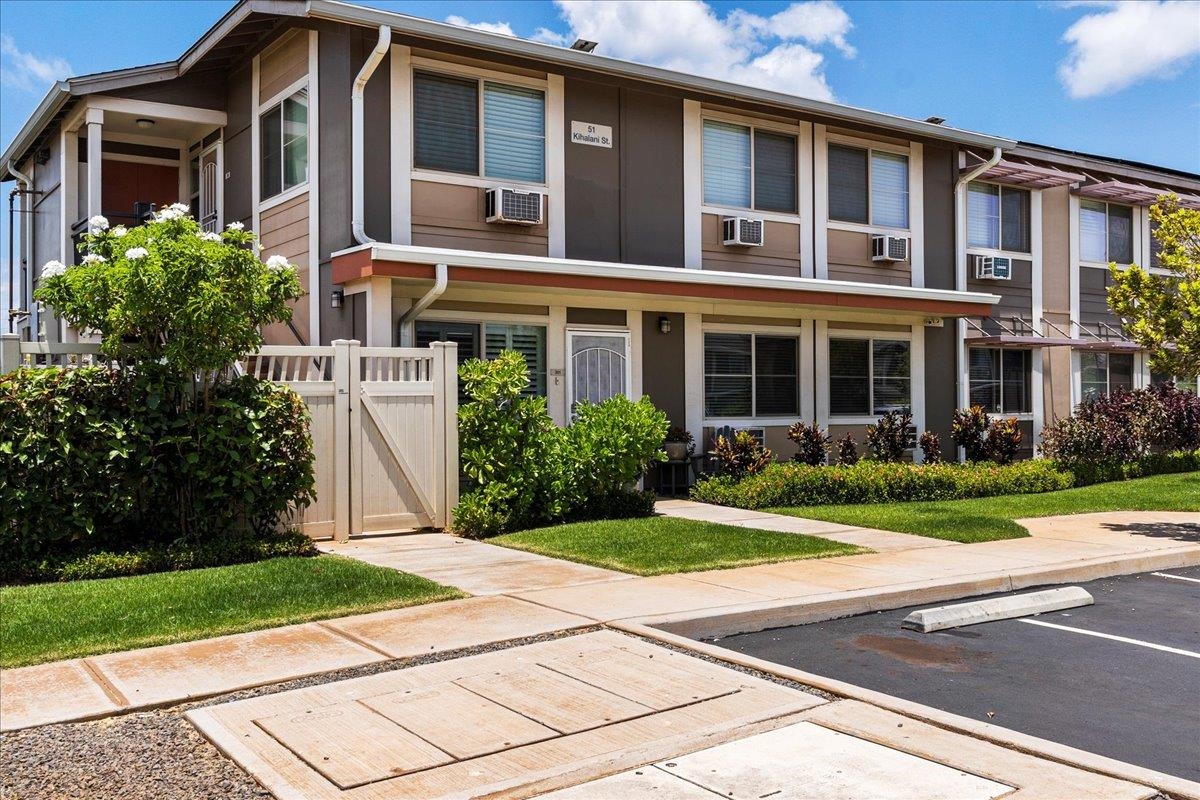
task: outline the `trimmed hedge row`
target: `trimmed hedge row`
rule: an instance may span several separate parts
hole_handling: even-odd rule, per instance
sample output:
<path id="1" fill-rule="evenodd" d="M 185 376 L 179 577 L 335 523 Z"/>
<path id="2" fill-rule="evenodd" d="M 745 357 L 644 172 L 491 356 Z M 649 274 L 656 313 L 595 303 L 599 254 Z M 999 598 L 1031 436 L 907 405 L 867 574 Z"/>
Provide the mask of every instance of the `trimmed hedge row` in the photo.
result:
<path id="1" fill-rule="evenodd" d="M 1012 494 L 1036 493 L 1066 489 L 1075 484 L 1074 476 L 1046 460 L 1031 460 L 1008 465 L 939 463 L 923 465 L 861 461 L 851 466 L 812 466 L 795 463 L 772 464 L 760 472 L 738 481 L 725 477 L 716 477 L 701 482 L 693 488 L 691 496 L 697 501 L 749 509 L 776 507 L 897 502 L 919 500 L 949 500 Z"/>
<path id="2" fill-rule="evenodd" d="M 1146 455 L 1124 463 L 1077 464 L 1070 468 L 1076 478 L 1076 485 L 1081 486 L 1099 483 L 1132 479 L 1156 475 L 1200 471 L 1200 450 Z"/>

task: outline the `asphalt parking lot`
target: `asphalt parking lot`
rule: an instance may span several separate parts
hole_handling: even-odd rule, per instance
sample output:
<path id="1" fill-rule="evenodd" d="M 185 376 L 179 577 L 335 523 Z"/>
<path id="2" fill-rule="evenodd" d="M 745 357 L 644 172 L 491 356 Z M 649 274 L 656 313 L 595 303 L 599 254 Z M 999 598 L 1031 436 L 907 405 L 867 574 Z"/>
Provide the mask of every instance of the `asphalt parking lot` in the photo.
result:
<path id="1" fill-rule="evenodd" d="M 901 619 L 920 606 L 825 622 L 716 639 L 716 645 L 754 656 L 1195 781 L 1200 781 L 1200 566 L 1111 578 L 1080 584 L 1094 596 L 1095 605 L 926 634 L 901 629 Z"/>

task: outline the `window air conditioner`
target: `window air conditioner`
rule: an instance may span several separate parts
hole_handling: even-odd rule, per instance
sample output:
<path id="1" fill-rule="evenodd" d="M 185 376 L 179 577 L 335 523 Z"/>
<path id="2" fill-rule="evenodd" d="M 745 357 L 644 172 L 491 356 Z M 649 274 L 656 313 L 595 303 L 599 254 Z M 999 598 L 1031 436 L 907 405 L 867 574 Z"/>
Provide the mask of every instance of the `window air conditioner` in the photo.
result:
<path id="1" fill-rule="evenodd" d="M 722 221 L 723 244 L 727 246 L 758 247 L 764 246 L 764 220 L 741 217 L 725 217 Z"/>
<path id="2" fill-rule="evenodd" d="M 999 280 L 1012 280 L 1012 259 L 1008 257 L 986 256 L 975 256 L 975 263 L 976 267 L 975 274 L 976 279 Z"/>
<path id="3" fill-rule="evenodd" d="M 874 234 L 871 238 L 871 261 L 876 262 L 896 262 L 909 260 L 909 238 L 887 234 Z"/>
<path id="4" fill-rule="evenodd" d="M 540 225 L 543 221 L 543 193 L 506 187 L 498 187 L 485 190 L 485 221 L 489 223 L 502 223 L 522 225 Z"/>

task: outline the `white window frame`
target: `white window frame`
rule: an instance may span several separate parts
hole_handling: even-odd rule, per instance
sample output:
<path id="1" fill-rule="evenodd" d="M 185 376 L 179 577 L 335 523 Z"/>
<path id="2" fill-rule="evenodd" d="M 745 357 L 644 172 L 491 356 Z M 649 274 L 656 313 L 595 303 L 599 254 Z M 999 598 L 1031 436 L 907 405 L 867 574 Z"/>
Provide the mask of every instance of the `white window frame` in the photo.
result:
<path id="1" fill-rule="evenodd" d="M 475 175 L 417 167 L 415 163 L 415 93 L 410 93 L 410 105 L 408 110 L 410 151 L 408 156 L 411 166 L 411 180 L 490 188 L 500 185 L 541 190 L 549 189 L 553 167 L 551 150 L 553 121 L 550 83 L 547 79 L 535 78 L 518 74 L 416 56 L 412 56 L 408 78 L 410 87 L 414 85 L 417 72 L 424 72 L 474 80 L 478 83 L 477 96 L 478 134 L 477 140 L 479 173 Z M 484 110 L 484 84 L 488 82 L 538 90 L 542 93 L 544 117 L 543 146 L 543 182 L 532 182 L 506 178 L 486 177 Z"/>
<path id="2" fill-rule="evenodd" d="M 1136 354 L 1110 351 L 1080 351 L 1078 365 L 1079 397 L 1080 402 L 1086 399 L 1084 391 L 1082 378 L 1084 370 L 1082 362 L 1084 356 L 1094 354 L 1105 354 L 1110 358 L 1115 355 L 1122 356 L 1128 355 L 1132 361 L 1132 367 L 1131 372 L 1132 380 L 1129 391 L 1139 388 L 1138 360 Z M 1111 395 L 1112 391 L 1111 376 L 1111 360 L 1105 365 L 1105 395 Z"/>
<path id="3" fill-rule="evenodd" d="M 1025 260 L 1032 260 L 1035 247 L 1033 230 L 1034 204 L 1034 198 L 1040 190 L 992 181 L 975 180 L 970 182 L 1000 187 L 1001 193 L 1005 189 L 1024 191 L 1030 195 L 1029 211 L 1030 251 L 1006 250 L 1002 247 L 996 248 L 990 248 L 978 245 L 967 244 L 967 253 L 975 255 L 991 255 L 1014 258 Z M 1003 208 L 1001 199 L 1000 212 L 1000 229 L 999 244 L 1003 244 Z M 967 208 L 969 231 L 969 201 L 968 199 Z M 969 274 L 973 276 L 973 271 Z"/>
<path id="4" fill-rule="evenodd" d="M 803 131 L 802 126 L 702 108 L 700 115 L 700 145 L 699 174 L 700 212 L 724 216 L 752 216 L 763 220 L 796 224 L 801 223 L 804 205 L 803 178 Z M 707 203 L 704 197 L 704 163 L 703 140 L 704 125 L 708 120 L 750 128 L 751 134 L 750 159 L 750 194 L 751 208 Z M 754 137 L 757 130 L 794 137 L 796 148 L 796 213 L 754 209 L 755 192 L 754 175 L 755 158 Z"/>
<path id="5" fill-rule="evenodd" d="M 1030 350 L 1029 371 L 1027 375 L 1030 397 L 1030 412 L 1008 412 L 987 410 L 991 414 L 995 414 L 1008 418 L 1015 418 L 1022 421 L 1034 419 L 1034 413 L 1036 392 L 1034 378 L 1036 371 L 1034 364 L 1036 352 Z M 967 344 L 968 350 L 993 350 L 1001 352 L 999 385 L 1001 400 L 1001 408 L 1003 408 L 1004 385 L 1003 353 L 1007 348 L 981 346 L 975 347 L 970 345 L 968 340 Z M 968 354 L 967 362 L 968 366 L 968 375 L 967 379 L 968 389 L 967 397 L 970 398 L 970 384 L 969 369 L 970 363 Z"/>
<path id="6" fill-rule="evenodd" d="M 1111 261 L 1099 261 L 1085 260 L 1082 255 L 1082 214 L 1084 202 L 1093 202 L 1105 205 L 1105 250 L 1108 257 L 1109 238 L 1108 233 L 1108 206 L 1118 206 L 1131 209 L 1131 250 L 1132 262 L 1126 263 L 1118 261 L 1118 267 L 1128 267 L 1131 263 L 1135 263 L 1139 260 L 1142 246 L 1143 218 L 1147 216 L 1144 212 L 1144 208 L 1134 204 L 1115 202 L 1086 197 L 1079 197 L 1079 202 L 1075 211 L 1076 219 L 1075 244 L 1079 257 L 1080 266 L 1106 268 Z"/>
<path id="7" fill-rule="evenodd" d="M 828 228 L 865 233 L 893 232 L 900 233 L 916 238 L 917 209 L 915 207 L 914 181 L 923 178 L 913 171 L 918 168 L 916 156 L 912 147 L 899 145 L 833 133 L 825 133 L 825 165 L 824 186 L 821 190 L 825 196 L 825 222 Z M 867 151 L 867 223 L 848 222 L 832 219 L 829 214 L 828 187 L 829 176 L 828 161 L 828 149 L 830 145 L 838 145 Z M 905 156 L 908 161 L 908 228 L 872 224 L 872 185 L 873 177 L 872 154 L 875 151 Z"/>
<path id="8" fill-rule="evenodd" d="M 889 341 L 905 341 L 909 343 L 910 401 L 908 408 L 913 417 L 914 424 L 920 426 L 917 405 L 917 345 L 911 332 L 851 330 L 829 328 L 824 339 L 824 385 L 823 389 L 829 424 L 848 425 L 876 424 L 884 412 L 874 413 L 874 359 L 873 344 L 874 340 Z M 829 361 L 829 351 L 832 341 L 839 339 L 868 340 L 871 344 L 868 349 L 869 362 L 868 393 L 869 410 L 867 414 L 857 414 L 839 415 L 832 412 L 831 381 L 831 369 Z"/>
<path id="9" fill-rule="evenodd" d="M 790 425 L 804 416 L 808 401 L 806 394 L 804 377 L 807 369 L 808 328 L 797 326 L 751 326 L 727 324 L 704 324 L 701 329 L 700 354 L 701 371 L 700 378 L 700 398 L 702 419 L 704 427 L 769 427 Z M 706 411 L 706 386 L 708 374 L 704 369 L 704 337 L 709 334 L 751 335 L 751 416 L 709 416 Z M 797 342 L 797 390 L 798 414 L 779 416 L 758 416 L 756 394 L 757 364 L 754 338 L 759 335 L 777 338 L 795 338 Z"/>
<path id="10" fill-rule="evenodd" d="M 254 173 L 253 178 L 255 182 L 253 189 L 254 195 L 258 200 L 258 213 L 287 202 L 302 195 L 309 190 L 313 182 L 313 172 L 316 167 L 313 144 L 315 124 L 313 94 L 310 85 L 311 75 L 307 74 L 263 103 L 258 104 L 254 120 L 255 132 Z M 305 181 L 266 198 L 262 197 L 261 187 L 262 139 L 262 116 L 301 90 L 309 88 L 308 127 L 306 133 L 308 173 Z M 223 185 L 224 181 L 219 174 L 218 184 Z"/>

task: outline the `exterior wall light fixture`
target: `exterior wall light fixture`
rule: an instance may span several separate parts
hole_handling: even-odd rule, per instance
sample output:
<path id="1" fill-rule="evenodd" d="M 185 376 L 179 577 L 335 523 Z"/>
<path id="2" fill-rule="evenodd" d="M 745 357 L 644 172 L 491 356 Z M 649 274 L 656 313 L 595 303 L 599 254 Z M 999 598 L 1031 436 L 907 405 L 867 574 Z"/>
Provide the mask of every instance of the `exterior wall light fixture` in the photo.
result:
<path id="1" fill-rule="evenodd" d="M 665 316 L 660 316 L 658 320 L 658 327 L 660 332 L 664 334 L 669 334 L 671 331 L 671 321 L 669 317 Z"/>
<path id="2" fill-rule="evenodd" d="M 336 309 L 338 308 L 342 308 L 344 304 L 344 290 L 337 289 L 332 291 L 331 296 L 331 307 Z"/>

